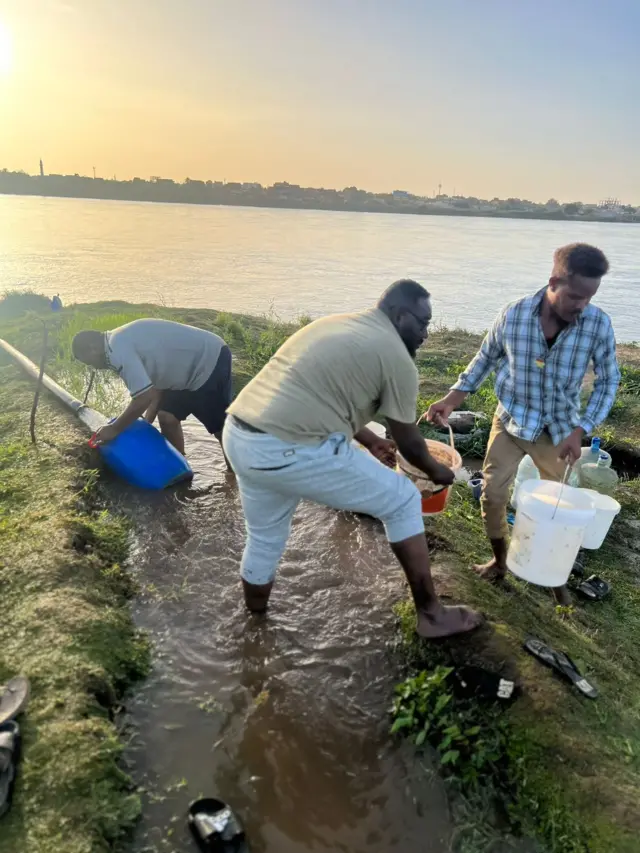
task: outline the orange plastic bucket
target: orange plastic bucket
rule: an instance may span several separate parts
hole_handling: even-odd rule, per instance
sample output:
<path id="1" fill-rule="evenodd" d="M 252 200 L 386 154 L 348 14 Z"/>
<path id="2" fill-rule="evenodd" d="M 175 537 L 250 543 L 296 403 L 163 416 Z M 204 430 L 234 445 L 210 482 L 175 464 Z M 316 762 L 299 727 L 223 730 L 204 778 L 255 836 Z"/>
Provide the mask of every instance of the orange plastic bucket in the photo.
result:
<path id="1" fill-rule="evenodd" d="M 447 503 L 451 489 L 451 487 L 441 487 L 434 484 L 429 480 L 424 472 L 414 467 L 398 453 L 398 470 L 406 475 L 413 481 L 421 493 L 422 501 L 422 512 L 423 516 L 435 515 L 443 511 Z M 450 431 L 451 446 L 435 440 L 424 439 L 430 454 L 439 462 L 446 465 L 456 472 L 462 468 L 462 458 L 455 448 L 452 431 Z"/>
<path id="2" fill-rule="evenodd" d="M 432 493 L 429 497 L 422 493 L 422 515 L 425 516 L 438 514 L 443 511 L 447 503 L 451 487 L 445 487 L 439 491 Z"/>

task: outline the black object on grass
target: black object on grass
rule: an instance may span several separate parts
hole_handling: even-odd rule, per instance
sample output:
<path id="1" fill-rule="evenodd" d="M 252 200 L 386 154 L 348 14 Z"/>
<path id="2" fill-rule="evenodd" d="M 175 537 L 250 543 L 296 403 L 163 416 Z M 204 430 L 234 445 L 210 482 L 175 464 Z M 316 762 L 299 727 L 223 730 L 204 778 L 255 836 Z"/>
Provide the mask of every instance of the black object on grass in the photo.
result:
<path id="1" fill-rule="evenodd" d="M 576 687 L 586 698 L 595 699 L 598 695 L 598 691 L 580 672 L 576 665 L 566 653 L 554 649 L 535 637 L 529 636 L 522 646 L 532 655 Z"/>

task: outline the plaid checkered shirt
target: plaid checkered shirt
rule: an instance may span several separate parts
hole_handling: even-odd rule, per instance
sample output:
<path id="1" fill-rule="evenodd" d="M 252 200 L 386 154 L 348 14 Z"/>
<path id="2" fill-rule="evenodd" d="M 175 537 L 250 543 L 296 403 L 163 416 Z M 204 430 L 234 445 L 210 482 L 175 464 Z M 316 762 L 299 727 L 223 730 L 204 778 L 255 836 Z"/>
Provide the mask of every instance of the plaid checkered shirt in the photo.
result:
<path id="1" fill-rule="evenodd" d="M 620 377 L 616 356 L 616 341 L 609 316 L 595 305 L 589 305 L 575 322 L 562 330 L 551 348 L 547 345 L 540 322 L 540 311 L 546 287 L 534 295 L 508 305 L 498 316 L 484 340 L 478 353 L 452 389 L 471 393 L 475 392 L 489 375 L 495 370 L 495 389 L 499 401 L 498 414 L 511 435 L 529 441 L 535 441 L 546 428 L 556 446 L 578 426 L 590 434 L 607 416 L 613 404 Z M 596 375 L 593 390 L 582 414 L 580 395 L 584 378 L 592 364 Z"/>

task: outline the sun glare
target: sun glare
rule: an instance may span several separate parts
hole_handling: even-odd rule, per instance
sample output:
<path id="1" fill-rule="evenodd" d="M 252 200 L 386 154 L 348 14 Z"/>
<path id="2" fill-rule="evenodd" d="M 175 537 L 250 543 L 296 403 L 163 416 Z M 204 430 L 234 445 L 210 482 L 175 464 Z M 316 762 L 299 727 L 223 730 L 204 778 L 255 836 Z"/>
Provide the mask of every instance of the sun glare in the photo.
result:
<path id="1" fill-rule="evenodd" d="M 11 40 L 9 32 L 5 25 L 0 21 L 0 74 L 8 73 L 10 70 L 12 57 Z"/>

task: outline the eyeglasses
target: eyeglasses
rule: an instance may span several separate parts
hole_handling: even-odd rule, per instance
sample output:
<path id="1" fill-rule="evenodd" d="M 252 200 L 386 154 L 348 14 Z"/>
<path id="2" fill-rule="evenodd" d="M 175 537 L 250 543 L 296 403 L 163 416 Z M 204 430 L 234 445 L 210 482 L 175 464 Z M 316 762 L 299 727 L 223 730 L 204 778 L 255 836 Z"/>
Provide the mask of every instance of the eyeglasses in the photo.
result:
<path id="1" fill-rule="evenodd" d="M 431 315 L 426 316 L 422 315 L 419 315 L 408 309 L 406 309 L 406 313 L 412 316 L 417 323 L 420 329 L 426 330 L 432 318 Z"/>

